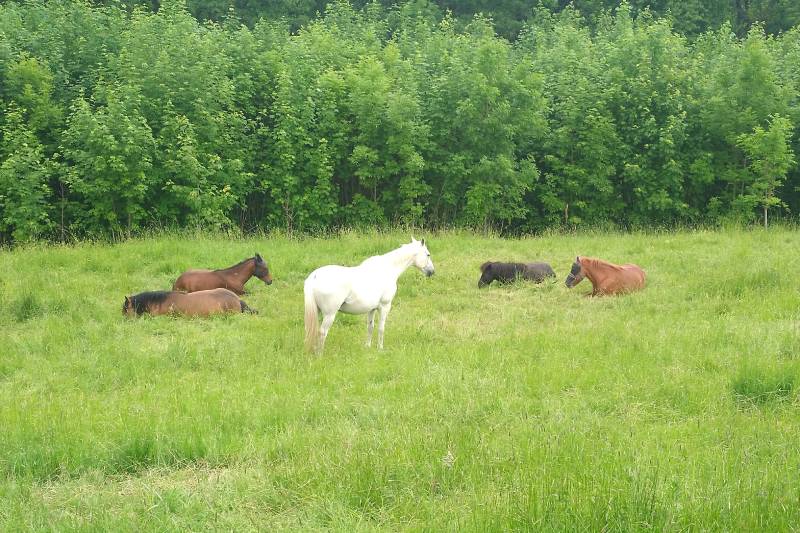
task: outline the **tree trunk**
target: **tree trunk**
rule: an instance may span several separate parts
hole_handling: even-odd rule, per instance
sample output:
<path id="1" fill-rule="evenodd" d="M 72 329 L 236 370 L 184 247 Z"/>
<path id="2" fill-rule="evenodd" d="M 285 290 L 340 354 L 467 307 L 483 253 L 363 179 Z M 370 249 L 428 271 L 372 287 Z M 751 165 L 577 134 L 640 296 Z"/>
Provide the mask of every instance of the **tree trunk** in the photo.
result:
<path id="1" fill-rule="evenodd" d="M 65 208 L 65 203 L 66 203 L 64 186 L 63 182 L 59 178 L 59 186 L 61 199 L 60 204 L 60 212 L 61 218 L 60 222 L 61 236 L 61 242 L 64 243 L 66 242 L 65 233 L 65 214 L 64 216 Z"/>
<path id="2" fill-rule="evenodd" d="M 768 226 L 768 222 L 767 213 L 768 209 L 767 205 L 764 205 L 763 208 L 763 217 L 765 230 Z"/>

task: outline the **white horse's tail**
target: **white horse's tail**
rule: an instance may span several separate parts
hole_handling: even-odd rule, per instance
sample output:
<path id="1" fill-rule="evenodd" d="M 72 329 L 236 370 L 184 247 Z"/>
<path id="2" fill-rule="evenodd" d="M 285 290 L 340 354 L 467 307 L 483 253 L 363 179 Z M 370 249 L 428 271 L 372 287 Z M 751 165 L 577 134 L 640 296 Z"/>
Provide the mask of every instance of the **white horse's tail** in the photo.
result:
<path id="1" fill-rule="evenodd" d="M 318 348 L 319 336 L 318 310 L 314 294 L 313 287 L 310 279 L 306 279 L 304 286 L 305 312 L 305 342 L 306 350 L 310 352 L 314 351 Z"/>

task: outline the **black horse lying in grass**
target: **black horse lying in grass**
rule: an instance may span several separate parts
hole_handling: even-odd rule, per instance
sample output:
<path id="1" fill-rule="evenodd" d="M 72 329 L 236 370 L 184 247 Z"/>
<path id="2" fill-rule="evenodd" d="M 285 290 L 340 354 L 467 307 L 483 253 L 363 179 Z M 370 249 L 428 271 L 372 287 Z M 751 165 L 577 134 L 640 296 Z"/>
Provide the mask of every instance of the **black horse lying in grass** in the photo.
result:
<path id="1" fill-rule="evenodd" d="M 555 273 L 549 264 L 540 262 L 528 263 L 486 262 L 480 268 L 482 274 L 478 283 L 479 288 L 487 286 L 494 281 L 502 283 L 512 282 L 518 279 L 523 279 L 532 281 L 539 283 L 550 277 L 555 277 Z"/>

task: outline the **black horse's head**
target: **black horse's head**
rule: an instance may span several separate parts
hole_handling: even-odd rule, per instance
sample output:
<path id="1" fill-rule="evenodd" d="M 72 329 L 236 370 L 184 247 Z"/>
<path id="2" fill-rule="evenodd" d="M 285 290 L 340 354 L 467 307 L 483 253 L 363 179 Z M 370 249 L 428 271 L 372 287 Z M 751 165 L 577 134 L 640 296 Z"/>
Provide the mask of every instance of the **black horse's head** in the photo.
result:
<path id="1" fill-rule="evenodd" d="M 135 314 L 133 300 L 133 296 L 126 296 L 122 308 L 122 315 L 131 315 Z"/>
<path id="2" fill-rule="evenodd" d="M 478 288 L 482 288 L 487 286 L 495 280 L 495 275 L 492 268 L 493 262 L 486 262 L 479 267 L 482 273 L 478 283 Z"/>
<path id="3" fill-rule="evenodd" d="M 255 266 L 254 275 L 265 283 L 265 284 L 270 285 L 273 280 L 271 274 L 267 265 L 263 258 L 256 252 L 254 259 Z"/>
<path id="4" fill-rule="evenodd" d="M 572 266 L 570 273 L 565 280 L 565 284 L 568 288 L 572 288 L 583 280 L 585 276 L 579 256 L 578 256 Z"/>

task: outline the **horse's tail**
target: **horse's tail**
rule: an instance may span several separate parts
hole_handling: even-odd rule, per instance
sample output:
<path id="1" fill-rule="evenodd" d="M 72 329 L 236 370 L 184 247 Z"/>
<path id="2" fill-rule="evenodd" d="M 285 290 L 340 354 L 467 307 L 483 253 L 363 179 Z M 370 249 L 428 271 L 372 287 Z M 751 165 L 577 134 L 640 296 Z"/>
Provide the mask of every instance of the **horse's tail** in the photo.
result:
<path id="1" fill-rule="evenodd" d="M 319 330 L 318 317 L 318 310 L 313 290 L 310 279 L 307 279 L 304 285 L 305 317 L 305 344 L 307 351 L 311 352 L 316 350 L 318 345 Z"/>
<path id="2" fill-rule="evenodd" d="M 256 314 L 259 312 L 249 307 L 244 301 L 240 300 L 241 313 L 245 313 Z"/>

